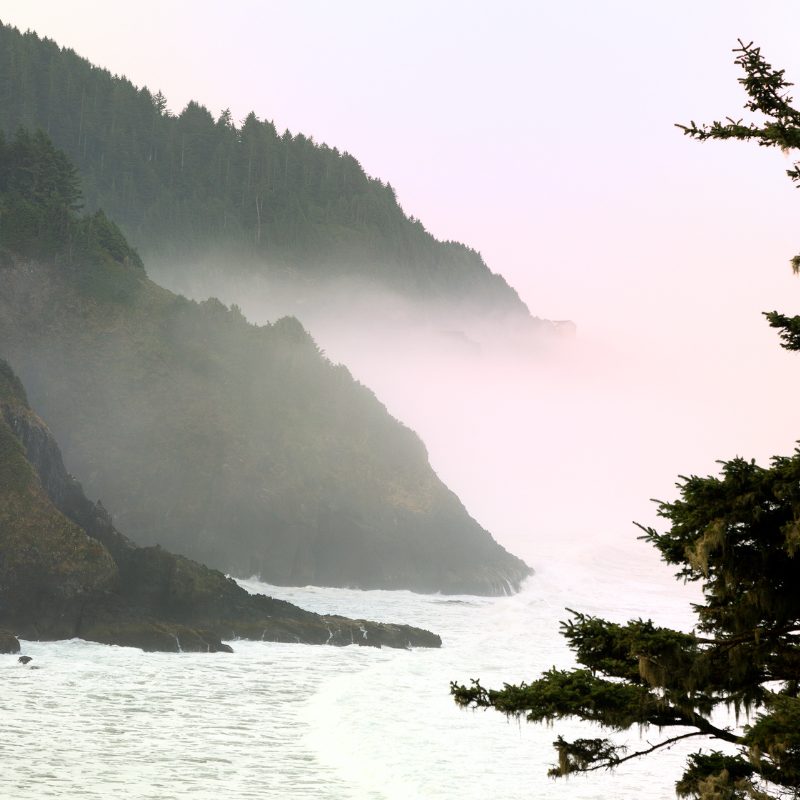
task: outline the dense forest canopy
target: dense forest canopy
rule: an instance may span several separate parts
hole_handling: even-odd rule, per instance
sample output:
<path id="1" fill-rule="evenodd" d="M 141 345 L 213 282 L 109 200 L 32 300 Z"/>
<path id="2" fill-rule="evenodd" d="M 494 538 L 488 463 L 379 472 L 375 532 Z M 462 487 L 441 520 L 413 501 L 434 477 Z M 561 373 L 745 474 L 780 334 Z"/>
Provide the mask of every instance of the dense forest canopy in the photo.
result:
<path id="1" fill-rule="evenodd" d="M 525 305 L 501 277 L 490 272 L 479 254 L 461 243 L 437 241 L 418 220 L 403 213 L 391 185 L 368 176 L 354 157 L 299 133 L 279 132 L 272 123 L 251 113 L 239 124 L 226 109 L 216 119 L 208 109 L 192 101 L 177 115 L 169 111 L 165 97 L 94 66 L 78 55 L 32 33 L 0 25 L 0 129 L 10 133 L 20 126 L 44 130 L 78 167 L 88 210 L 104 209 L 148 260 L 187 260 L 206 252 L 210 245 L 235 257 L 237 266 L 290 274 L 358 276 L 409 293 L 455 298 L 479 294 L 484 305 L 527 315 Z"/>
<path id="2" fill-rule="evenodd" d="M 49 419 L 69 461 L 94 496 L 102 497 L 137 543 L 166 545 L 240 576 L 258 575 L 275 583 L 360 586 L 496 594 L 515 588 L 531 570 L 492 539 L 432 471 L 423 443 L 342 367 L 329 362 L 296 318 L 285 318 L 259 328 L 215 299 L 197 303 L 159 287 L 147 278 L 139 257 L 101 210 L 81 216 L 74 168 L 44 134 L 19 130 L 9 139 L 0 138 L 0 338 L 3 354 L 25 382 L 33 404 Z"/>
<path id="3" fill-rule="evenodd" d="M 0 255 L 54 260 L 87 291 L 118 297 L 130 293 L 144 276 L 144 268 L 138 253 L 130 247 L 118 227 L 100 210 L 91 214 L 79 215 L 83 207 L 80 185 L 76 170 L 64 153 L 57 149 L 43 132 L 32 133 L 20 127 L 8 141 L 0 130 Z"/>

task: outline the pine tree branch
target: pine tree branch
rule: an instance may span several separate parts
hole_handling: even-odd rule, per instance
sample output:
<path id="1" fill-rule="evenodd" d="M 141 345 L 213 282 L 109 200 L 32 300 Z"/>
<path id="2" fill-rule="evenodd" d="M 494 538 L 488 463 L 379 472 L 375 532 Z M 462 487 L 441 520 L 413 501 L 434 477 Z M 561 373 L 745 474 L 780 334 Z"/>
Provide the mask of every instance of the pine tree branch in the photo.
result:
<path id="1" fill-rule="evenodd" d="M 679 741 L 692 737 L 707 735 L 714 735 L 701 731 L 694 731 L 689 733 L 673 737 L 657 744 L 645 750 L 637 751 L 620 758 L 616 759 L 611 763 L 598 764 L 584 769 L 585 772 L 594 771 L 600 769 L 612 769 L 625 762 L 651 753 L 661 748 L 670 746 Z"/>
<path id="2" fill-rule="evenodd" d="M 735 636 L 722 639 L 713 639 L 709 638 L 695 637 L 695 641 L 699 644 L 707 644 L 719 647 L 724 647 L 737 644 L 747 643 L 760 640 L 762 642 L 770 637 L 790 635 L 796 633 L 800 633 L 800 628 L 792 626 L 783 626 L 785 627 L 762 630 L 758 632 L 758 640 L 755 631 Z"/>
<path id="3" fill-rule="evenodd" d="M 739 47 L 732 51 L 740 54 L 735 60 L 751 77 L 739 80 L 747 88 L 752 78 L 752 74 L 757 72 L 758 88 L 771 99 L 773 108 L 770 112 L 755 98 L 751 101 L 753 110 L 759 110 L 765 113 L 774 115 L 776 111 L 789 118 L 796 124 L 800 124 L 800 113 L 790 105 L 793 101 L 792 97 L 787 94 L 781 95 L 776 87 L 787 88 L 792 85 L 783 79 L 784 70 L 773 71 L 760 54 L 760 47 L 754 47 L 752 42 L 746 45 L 739 39 Z"/>
<path id="4" fill-rule="evenodd" d="M 694 722 L 686 723 L 698 728 L 697 734 L 708 735 L 721 740 L 734 744 L 741 744 L 742 739 L 733 733 L 728 729 L 723 729 L 713 725 L 704 718 L 700 717 Z"/>

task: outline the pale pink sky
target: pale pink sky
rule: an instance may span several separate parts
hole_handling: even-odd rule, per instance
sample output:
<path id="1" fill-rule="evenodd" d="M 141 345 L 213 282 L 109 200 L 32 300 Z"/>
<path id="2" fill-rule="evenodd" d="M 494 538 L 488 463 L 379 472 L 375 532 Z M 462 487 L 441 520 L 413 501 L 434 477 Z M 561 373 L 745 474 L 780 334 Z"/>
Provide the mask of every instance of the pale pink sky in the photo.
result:
<path id="1" fill-rule="evenodd" d="M 737 144 L 700 147 L 679 136 L 673 122 L 738 112 L 743 101 L 729 51 L 739 36 L 760 41 L 770 58 L 800 77 L 800 55 L 796 48 L 800 11 L 796 3 L 678 2 L 663 3 L 619 2 L 299 2 L 140 2 L 128 4 L 77 0 L 4 0 L 0 18 L 24 29 L 30 27 L 138 84 L 164 91 L 174 112 L 194 97 L 216 113 L 228 105 L 237 119 L 250 111 L 353 153 L 370 173 L 392 181 L 406 210 L 421 218 L 437 236 L 465 241 L 482 251 L 491 267 L 509 277 L 540 316 L 577 318 L 583 325 L 600 318 L 598 292 L 637 301 L 656 278 L 654 266 L 666 257 L 685 263 L 698 257 L 727 261 L 753 243 L 753 230 L 729 249 L 719 240 L 720 220 L 730 236 L 731 218 L 741 210 L 750 219 L 745 193 L 756 193 L 769 239 L 778 236 L 794 210 L 778 158 Z"/>
<path id="2" fill-rule="evenodd" d="M 630 519 L 646 517 L 648 496 L 671 497 L 676 473 L 713 470 L 715 458 L 789 451 L 800 432 L 797 411 L 800 363 L 782 351 L 759 315 L 762 310 L 800 311 L 800 287 L 787 262 L 800 248 L 800 196 L 783 173 L 788 163 L 781 154 L 738 143 L 693 143 L 672 124 L 739 114 L 744 100 L 730 52 L 738 37 L 757 41 L 770 60 L 800 81 L 800 5 L 794 2 L 441 2 L 136 2 L 3 0 L 0 20 L 39 32 L 140 85 L 163 91 L 175 113 L 194 98 L 216 113 L 228 106 L 238 120 L 250 112 L 353 153 L 370 173 L 392 182 L 404 207 L 439 237 L 457 239 L 477 248 L 519 291 L 535 315 L 577 320 L 584 348 L 562 367 L 526 378 L 494 366 L 492 410 L 505 404 L 519 416 L 555 415 L 549 432 L 532 429 L 524 450 L 476 421 L 482 409 L 465 407 L 463 417 L 400 395 L 390 376 L 364 376 L 396 413 L 422 433 L 437 469 L 500 540 L 535 562 L 543 530 L 576 536 L 590 524 L 631 537 Z M 585 501 L 574 525 L 564 523 L 567 484 Z"/>

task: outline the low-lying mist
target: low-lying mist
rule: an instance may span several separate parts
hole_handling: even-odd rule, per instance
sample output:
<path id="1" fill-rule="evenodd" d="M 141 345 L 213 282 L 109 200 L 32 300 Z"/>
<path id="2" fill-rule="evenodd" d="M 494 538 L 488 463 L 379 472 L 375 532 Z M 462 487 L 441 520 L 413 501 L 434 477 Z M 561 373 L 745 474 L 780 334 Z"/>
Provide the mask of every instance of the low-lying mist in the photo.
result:
<path id="1" fill-rule="evenodd" d="M 212 295 L 229 304 L 237 303 L 251 322 L 263 323 L 289 313 L 297 316 L 331 360 L 344 363 L 357 379 L 373 389 L 391 413 L 418 432 L 427 446 L 433 468 L 499 542 L 540 571 L 547 564 L 596 559 L 650 570 L 658 561 L 654 550 L 635 539 L 641 533 L 632 521 L 657 526 L 656 505 L 649 499 L 675 500 L 679 475 L 717 473 L 717 460 L 739 455 L 765 463 L 771 455 L 792 451 L 796 434 L 794 364 L 758 315 L 751 314 L 736 328 L 709 335 L 667 308 L 662 319 L 621 318 L 621 308 L 608 308 L 609 325 L 586 329 L 578 318 L 576 336 L 554 333 L 549 325 L 483 313 L 466 303 L 457 307 L 434 298 L 413 301 L 364 285 L 269 282 L 262 278 L 231 279 L 229 271 L 154 270 L 154 279 L 197 300 Z M 671 580 L 669 568 L 651 570 L 657 579 Z"/>

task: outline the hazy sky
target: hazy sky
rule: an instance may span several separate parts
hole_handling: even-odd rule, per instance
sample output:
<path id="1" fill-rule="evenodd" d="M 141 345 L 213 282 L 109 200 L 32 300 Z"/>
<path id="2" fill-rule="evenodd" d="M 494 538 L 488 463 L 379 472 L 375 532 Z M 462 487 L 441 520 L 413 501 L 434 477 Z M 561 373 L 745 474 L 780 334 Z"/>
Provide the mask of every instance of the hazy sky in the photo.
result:
<path id="1" fill-rule="evenodd" d="M 719 262 L 753 246 L 754 226 L 746 236 L 729 212 L 762 207 L 755 225 L 774 239 L 793 210 L 777 158 L 737 144 L 700 147 L 679 136 L 673 122 L 736 113 L 743 104 L 730 51 L 738 36 L 759 41 L 770 58 L 800 77 L 800 6 L 792 2 L 463 2 L 180 2 L 107 3 L 88 0 L 2 0 L 0 19 L 48 36 L 133 81 L 164 92 L 176 113 L 193 97 L 216 113 L 228 106 L 240 120 L 249 111 L 353 153 L 370 173 L 392 181 L 406 210 L 421 218 L 436 235 L 466 241 L 482 251 L 493 269 L 509 276 L 538 314 L 594 319 L 598 289 L 614 288 L 633 302 L 648 302 L 640 294 L 667 252 L 693 259 L 699 251 Z M 729 251 L 716 234 L 721 220 L 744 236 Z M 644 238 L 650 246 L 632 263 L 628 252 Z"/>
<path id="2" fill-rule="evenodd" d="M 793 2 L 410 2 L 125 2 L 2 0 L 0 19 L 47 36 L 140 85 L 163 91 L 173 112 L 195 98 L 216 113 L 228 106 L 238 120 L 250 111 L 354 154 L 368 172 L 392 183 L 405 210 L 420 218 L 437 237 L 461 240 L 481 251 L 492 269 L 505 275 L 537 316 L 576 319 L 585 348 L 573 358 L 583 372 L 545 389 L 542 408 L 529 405 L 531 391 L 495 375 L 497 390 L 518 415 L 559 413 L 559 437 L 542 445 L 539 463 L 517 453 L 525 479 L 498 489 L 487 472 L 511 457 L 491 430 L 451 415 L 439 435 L 429 410 L 388 404 L 423 433 L 436 467 L 499 538 L 535 560 L 536 549 L 510 519 L 533 507 L 525 526 L 557 528 L 567 500 L 547 503 L 556 481 L 573 484 L 575 498 L 582 498 L 581 525 L 597 513 L 601 527 L 628 524 L 652 495 L 670 496 L 675 473 L 712 470 L 715 458 L 789 451 L 797 435 L 798 363 L 778 348 L 759 312 L 776 308 L 792 314 L 800 310 L 800 287 L 787 262 L 800 248 L 800 196 L 784 174 L 785 156 L 739 142 L 697 144 L 683 137 L 673 123 L 740 115 L 744 98 L 731 51 L 738 37 L 760 43 L 767 58 L 800 80 L 800 4 Z M 462 449 L 449 461 L 459 423 L 486 446 Z M 617 509 L 640 497 L 640 504 L 620 512 L 596 510 L 612 484 L 618 487 Z M 607 458 L 588 450 L 619 450 Z M 627 463 L 629 474 L 608 477 Z M 486 455 L 494 445 L 496 464 Z"/>
<path id="3" fill-rule="evenodd" d="M 780 291 L 789 285 L 784 263 L 800 243 L 789 228 L 799 200 L 782 174 L 781 156 L 736 143 L 700 146 L 680 136 L 674 122 L 738 113 L 743 101 L 730 51 L 738 36 L 759 41 L 770 58 L 800 77 L 800 7 L 796 3 L 678 2 L 373 2 L 136 2 L 3 0 L 1 19 L 52 37 L 95 62 L 164 94 L 176 113 L 193 97 L 216 113 L 228 106 L 239 120 L 249 111 L 353 153 L 370 173 L 392 182 L 405 209 L 420 218 L 436 236 L 464 241 L 480 250 L 493 270 L 506 274 L 538 316 L 575 318 L 581 326 L 607 326 L 611 315 L 647 321 L 654 311 L 683 298 L 690 284 L 718 285 L 723 304 L 746 301 L 755 291 Z"/>

